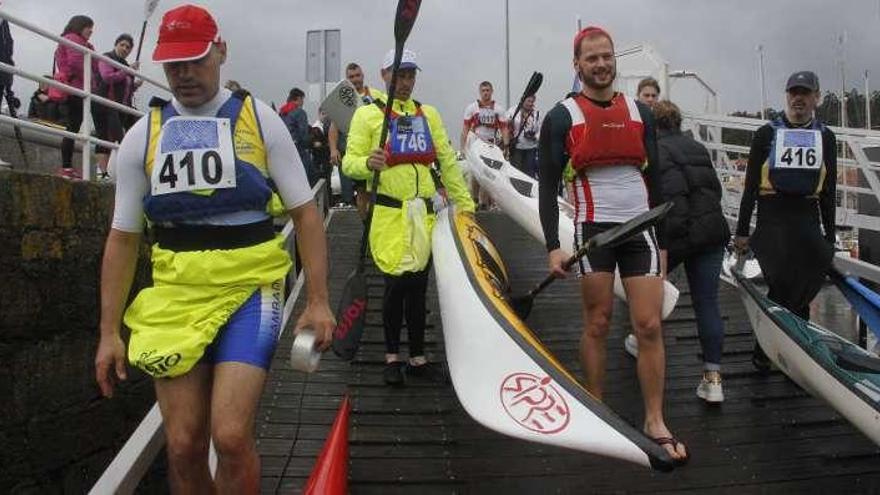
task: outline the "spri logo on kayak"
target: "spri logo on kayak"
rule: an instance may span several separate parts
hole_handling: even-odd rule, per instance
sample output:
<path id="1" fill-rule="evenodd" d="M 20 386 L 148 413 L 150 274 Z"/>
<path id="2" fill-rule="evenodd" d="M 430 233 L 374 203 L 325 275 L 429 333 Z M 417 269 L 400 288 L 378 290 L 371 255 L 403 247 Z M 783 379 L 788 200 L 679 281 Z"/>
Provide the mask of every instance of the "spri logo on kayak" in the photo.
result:
<path id="1" fill-rule="evenodd" d="M 500 390 L 500 398 L 505 410 L 511 418 L 523 427 L 531 431 L 542 434 L 554 434 L 560 432 L 566 428 L 570 420 L 570 410 L 562 394 L 556 389 L 550 376 L 541 377 L 527 373 L 519 372 L 510 374 L 503 380 Z"/>

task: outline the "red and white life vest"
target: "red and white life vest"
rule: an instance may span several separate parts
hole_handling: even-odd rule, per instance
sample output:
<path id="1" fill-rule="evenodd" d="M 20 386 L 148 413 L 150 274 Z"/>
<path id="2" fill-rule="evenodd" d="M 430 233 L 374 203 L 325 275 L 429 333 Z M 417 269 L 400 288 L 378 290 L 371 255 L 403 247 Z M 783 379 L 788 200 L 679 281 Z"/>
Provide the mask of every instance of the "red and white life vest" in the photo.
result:
<path id="1" fill-rule="evenodd" d="M 388 137 L 385 147 L 388 157 L 386 162 L 388 166 L 413 163 L 431 166 L 436 161 L 437 156 L 428 122 L 422 110 L 420 103 L 416 102 L 416 113 L 412 116 L 399 114 L 392 109 L 390 113 L 390 120 Z M 384 103 L 377 100 L 373 101 L 380 109 L 384 109 Z"/>
<path id="2" fill-rule="evenodd" d="M 571 116 L 572 125 L 566 140 L 566 149 L 570 157 L 572 166 L 577 172 L 589 167 L 615 165 L 634 165 L 641 167 L 646 161 L 646 152 L 644 146 L 644 125 L 635 101 L 618 92 L 611 100 L 611 105 L 606 108 L 600 107 L 581 94 L 565 99 L 562 103 Z"/>
<path id="3" fill-rule="evenodd" d="M 503 111 L 493 100 L 484 105 L 480 100 L 476 100 L 469 105 L 465 110 L 464 123 L 465 128 L 471 130 L 481 139 L 488 142 L 496 142 L 507 125 Z"/>

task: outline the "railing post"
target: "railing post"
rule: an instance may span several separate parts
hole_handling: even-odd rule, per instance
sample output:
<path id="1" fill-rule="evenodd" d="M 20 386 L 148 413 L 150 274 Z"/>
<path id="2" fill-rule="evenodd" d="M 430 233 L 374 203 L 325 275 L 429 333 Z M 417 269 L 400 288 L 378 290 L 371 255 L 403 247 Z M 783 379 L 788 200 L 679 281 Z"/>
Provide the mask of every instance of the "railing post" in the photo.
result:
<path id="1" fill-rule="evenodd" d="M 92 72 L 91 67 L 92 63 L 91 53 L 85 52 L 83 58 L 84 67 L 83 78 L 83 90 L 87 93 L 83 99 L 82 124 L 80 130 L 80 134 L 87 138 L 91 133 L 91 98 Z M 91 144 L 87 139 L 82 141 L 82 176 L 83 180 L 91 180 Z"/>

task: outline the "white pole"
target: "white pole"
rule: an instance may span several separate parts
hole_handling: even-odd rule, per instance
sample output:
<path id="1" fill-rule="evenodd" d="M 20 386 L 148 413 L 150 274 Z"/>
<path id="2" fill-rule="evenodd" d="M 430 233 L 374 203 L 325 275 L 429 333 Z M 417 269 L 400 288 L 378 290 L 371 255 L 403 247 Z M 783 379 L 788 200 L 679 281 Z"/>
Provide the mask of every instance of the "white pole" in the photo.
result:
<path id="1" fill-rule="evenodd" d="M 318 102 L 318 107 L 323 102 L 326 96 L 326 70 L 327 30 L 322 30 L 320 40 L 321 49 L 320 52 L 321 56 L 320 57 L 320 99 Z"/>
<path id="2" fill-rule="evenodd" d="M 845 64 L 845 50 L 844 46 L 846 39 L 846 31 L 838 37 L 839 45 L 841 83 L 840 110 L 840 127 L 847 127 L 846 93 Z"/>
<path id="3" fill-rule="evenodd" d="M 846 31 L 838 37 L 839 45 L 839 54 L 841 81 L 840 114 L 840 127 L 846 127 L 847 118 L 846 111 L 845 64 L 844 60 L 845 52 L 844 47 Z M 847 184 L 848 169 L 844 169 L 842 177 L 844 186 L 843 191 L 843 205 L 845 212 L 850 208 Z M 845 144 L 842 149 L 842 154 L 843 158 L 847 158 L 847 147 Z"/>
<path id="4" fill-rule="evenodd" d="M 869 71 L 865 69 L 865 111 L 866 119 L 865 123 L 866 129 L 871 130 L 871 101 L 869 85 Z"/>
<path id="5" fill-rule="evenodd" d="M 764 70 L 764 48 L 762 44 L 760 44 L 756 47 L 759 54 L 759 79 L 761 99 L 760 115 L 762 120 L 766 120 L 766 106 L 767 108 L 766 96 Z"/>
<path id="6" fill-rule="evenodd" d="M 85 52 L 83 59 L 84 67 L 83 86 L 83 90 L 87 93 L 83 99 L 83 117 L 80 132 L 82 136 L 87 137 L 91 135 L 91 105 L 92 63 L 91 53 Z M 82 178 L 87 181 L 91 179 L 91 143 L 85 139 L 82 143 Z"/>
<path id="7" fill-rule="evenodd" d="M 662 93 L 661 95 L 662 99 L 672 100 L 671 89 L 669 77 L 669 66 L 668 62 L 664 61 L 661 66 L 660 73 L 660 84 L 662 85 L 662 89 L 665 93 L 665 97 Z"/>
<path id="8" fill-rule="evenodd" d="M 504 7 L 505 25 L 505 29 L 504 33 L 505 37 L 505 85 L 506 89 L 505 98 L 505 108 L 510 108 L 511 105 L 510 100 L 511 87 L 510 86 L 510 55 L 509 32 L 510 28 L 509 23 L 509 1 L 505 0 Z"/>

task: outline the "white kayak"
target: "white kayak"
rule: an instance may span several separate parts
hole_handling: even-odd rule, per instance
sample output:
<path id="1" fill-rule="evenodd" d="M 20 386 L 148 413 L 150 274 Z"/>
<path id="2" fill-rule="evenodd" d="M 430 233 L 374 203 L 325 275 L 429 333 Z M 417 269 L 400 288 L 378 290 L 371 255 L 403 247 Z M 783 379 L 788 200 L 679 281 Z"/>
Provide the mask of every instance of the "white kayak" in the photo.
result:
<path id="1" fill-rule="evenodd" d="M 791 379 L 812 395 L 825 401 L 874 442 L 880 446 L 880 359 L 841 337 L 813 323 L 805 321 L 767 298 L 741 272 L 734 270 L 733 274 L 756 337 L 765 353 L 776 366 Z"/>
<path id="2" fill-rule="evenodd" d="M 478 181 L 481 187 L 486 189 L 502 210 L 533 237 L 541 243 L 545 241 L 540 221 L 538 202 L 538 182 L 522 172 L 505 160 L 501 148 L 481 140 L 471 133 L 468 139 L 466 155 L 470 175 Z M 572 205 L 561 198 L 557 198 L 560 210 L 559 221 L 559 239 L 574 241 L 574 209 Z M 664 284 L 664 299 L 662 313 L 664 319 L 668 317 L 674 309 L 679 297 L 679 290 L 667 279 Z M 617 297 L 625 301 L 626 295 L 619 274 L 615 274 L 614 292 Z"/>
<path id="3" fill-rule="evenodd" d="M 507 270 L 495 246 L 470 214 L 456 214 L 453 208 L 447 208 L 438 215 L 433 234 L 433 254 L 447 359 L 454 388 L 461 404 L 471 417 L 486 427 L 503 434 L 524 440 L 563 447 L 619 459 L 660 470 L 672 469 L 673 461 L 665 450 L 620 418 L 609 408 L 589 394 L 544 346 L 512 309 L 505 298 L 509 288 Z"/>

